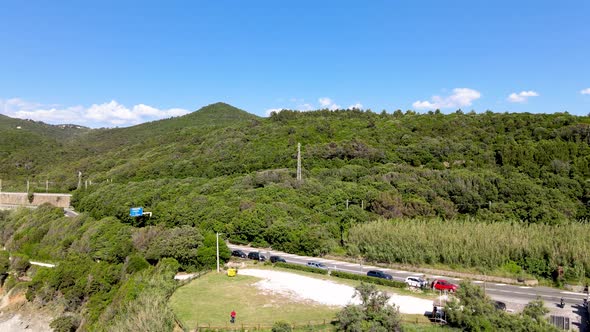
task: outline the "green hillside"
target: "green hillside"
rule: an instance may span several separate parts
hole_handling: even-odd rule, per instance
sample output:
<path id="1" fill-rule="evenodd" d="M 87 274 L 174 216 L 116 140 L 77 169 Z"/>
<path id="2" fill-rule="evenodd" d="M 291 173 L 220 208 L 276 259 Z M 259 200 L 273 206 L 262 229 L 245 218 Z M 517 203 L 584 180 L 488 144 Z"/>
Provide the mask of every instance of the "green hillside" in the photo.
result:
<path id="1" fill-rule="evenodd" d="M 292 252 L 318 254 L 350 250 L 349 231 L 377 219 L 416 218 L 489 222 L 539 223 L 553 225 L 587 221 L 590 216 L 590 119 L 565 113 L 541 114 L 456 113 L 445 115 L 438 112 L 423 114 L 397 111 L 393 113 L 350 110 L 304 112 L 284 111 L 267 118 L 259 118 L 226 104 L 216 103 L 182 117 L 156 121 L 127 128 L 90 130 L 72 140 L 61 141 L 58 149 L 45 146 L 47 157 L 54 162 L 36 166 L 26 176 L 53 180 L 61 190 L 75 189 L 78 169 L 93 184 L 87 189 L 73 192 L 76 208 L 98 219 L 113 216 L 123 222 L 137 226 L 156 225 L 196 227 L 203 231 L 222 231 L 235 241 L 274 247 Z M 128 208 L 140 205 L 154 214 L 149 220 L 128 218 Z M 295 181 L 297 143 L 302 143 L 303 182 Z M 525 260 L 522 256 L 507 252 L 494 261 L 499 262 Z M 3 160 L 4 174 L 16 174 L 13 166 Z M 548 258 L 546 265 L 563 264 Z"/>
<path id="2" fill-rule="evenodd" d="M 72 329 L 105 331 L 128 330 L 141 322 L 143 330 L 171 330 L 175 318 L 166 303 L 176 285 L 171 276 L 178 270 L 191 271 L 215 268 L 216 231 L 232 241 L 307 255 L 340 255 L 375 263 L 398 263 L 525 278 L 536 277 L 547 283 L 584 283 L 590 276 L 590 118 L 561 113 L 543 114 L 452 113 L 381 112 L 350 110 L 304 112 L 284 111 L 263 119 L 219 102 L 182 117 L 151 122 L 127 128 L 101 129 L 70 128 L 61 134 L 59 127 L 36 123 L 31 129 L 14 127 L 27 121 L 0 117 L 0 177 L 5 191 L 27 180 L 51 180 L 52 191 L 73 191 L 73 204 L 82 214 L 75 218 L 64 217 L 61 210 L 46 206 L 34 210 L 0 211 L 0 243 L 9 251 L 0 256 L 0 265 L 11 271 L 7 278 L 8 289 L 18 281 L 16 276 L 28 273 L 34 278 L 25 285 L 28 299 L 43 303 L 59 303 L 67 313 L 52 322 Z M 27 270 L 29 258 L 59 263 L 55 269 Z M 302 144 L 303 181 L 296 181 L 297 142 Z M 152 216 L 129 218 L 129 208 L 141 206 Z M 219 256 L 226 262 L 231 254 L 222 241 Z M 89 185 L 76 190 L 78 170 Z"/>

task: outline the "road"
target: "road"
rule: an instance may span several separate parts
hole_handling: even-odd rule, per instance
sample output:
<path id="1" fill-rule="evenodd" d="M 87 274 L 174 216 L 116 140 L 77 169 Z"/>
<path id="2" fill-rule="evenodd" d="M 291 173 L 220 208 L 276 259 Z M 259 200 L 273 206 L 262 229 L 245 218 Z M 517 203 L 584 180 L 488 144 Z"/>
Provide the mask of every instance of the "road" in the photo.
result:
<path id="1" fill-rule="evenodd" d="M 486 292 L 492 299 L 508 303 L 517 304 L 522 306 L 533 300 L 540 298 L 545 302 L 546 306 L 556 313 L 569 311 L 573 316 L 579 315 L 583 301 L 587 294 L 562 290 L 548 287 L 532 287 L 490 282 L 486 282 L 478 280 L 473 280 L 471 282 L 484 287 Z M 409 276 L 422 276 L 429 279 L 444 279 L 450 282 L 458 284 L 462 279 L 450 277 L 433 275 L 378 267 L 369 265 L 363 265 L 347 262 L 311 257 L 295 255 L 273 250 L 267 250 L 238 245 L 228 244 L 228 247 L 232 250 L 240 249 L 247 253 L 254 251 L 259 251 L 266 256 L 273 255 L 277 255 L 282 257 L 289 263 L 300 264 L 304 265 L 310 261 L 322 262 L 327 265 L 329 269 L 361 274 L 366 274 L 367 271 L 377 269 L 388 273 L 392 275 L 394 280 L 403 281 Z M 565 301 L 566 305 L 563 309 L 556 307 L 562 297 Z"/>

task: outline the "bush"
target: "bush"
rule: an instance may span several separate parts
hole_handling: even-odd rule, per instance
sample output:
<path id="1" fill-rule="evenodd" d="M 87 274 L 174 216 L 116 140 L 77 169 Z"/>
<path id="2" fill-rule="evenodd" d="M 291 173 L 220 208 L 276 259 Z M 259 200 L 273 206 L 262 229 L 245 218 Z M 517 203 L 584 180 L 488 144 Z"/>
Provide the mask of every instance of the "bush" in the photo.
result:
<path id="1" fill-rule="evenodd" d="M 17 272 L 17 273 L 22 274 L 26 272 L 30 266 L 29 258 L 27 255 L 15 254 L 14 254 L 12 258 L 13 258 L 11 264 L 11 268 Z"/>
<path id="2" fill-rule="evenodd" d="M 272 327 L 272 332 L 291 332 L 292 330 L 291 325 L 284 321 L 278 321 L 274 323 Z"/>
<path id="3" fill-rule="evenodd" d="M 3 251 L 0 251 L 0 274 L 3 274 L 8 272 L 8 269 L 10 265 L 9 254 L 9 252 L 5 250 L 1 250 Z"/>
<path id="4" fill-rule="evenodd" d="M 398 288 L 406 288 L 407 285 L 404 282 L 384 279 L 380 278 L 370 277 L 365 275 L 361 275 L 350 273 L 339 271 L 331 271 L 331 275 L 335 277 L 361 281 L 375 284 L 380 285 Z"/>
<path id="5" fill-rule="evenodd" d="M 291 269 L 308 272 L 327 275 L 328 274 L 328 270 L 310 267 L 307 266 L 288 263 L 282 263 L 280 262 L 275 264 L 275 266 L 285 268 Z"/>
<path id="6" fill-rule="evenodd" d="M 131 274 L 142 270 L 150 266 L 150 265 L 145 258 L 139 255 L 132 255 L 127 257 L 125 265 L 125 272 L 129 274 Z"/>
<path id="7" fill-rule="evenodd" d="M 63 315 L 58 317 L 51 321 L 50 326 L 55 332 L 75 332 L 77 329 L 80 323 L 78 318 L 73 316 L 67 315 L 69 316 Z"/>

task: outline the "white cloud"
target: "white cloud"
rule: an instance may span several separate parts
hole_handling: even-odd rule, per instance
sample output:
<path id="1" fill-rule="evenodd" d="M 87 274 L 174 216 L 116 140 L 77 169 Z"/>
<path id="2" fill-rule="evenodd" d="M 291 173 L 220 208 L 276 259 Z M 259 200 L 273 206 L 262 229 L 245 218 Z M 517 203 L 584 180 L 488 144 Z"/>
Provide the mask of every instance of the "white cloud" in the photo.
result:
<path id="1" fill-rule="evenodd" d="M 190 112 L 181 108 L 160 109 L 144 104 L 137 104 L 130 108 L 123 105 L 114 100 L 107 103 L 98 104 L 94 104 L 87 108 L 79 105 L 78 106 L 62 107 L 59 105 L 45 105 L 38 103 L 26 101 L 18 98 L 4 100 L 0 99 L 0 111 L 9 116 L 18 118 L 29 119 L 57 124 L 70 123 L 85 125 L 92 127 L 98 127 L 127 126 L 174 116 L 180 116 Z"/>
<path id="2" fill-rule="evenodd" d="M 303 111 L 310 111 L 314 109 L 313 105 L 312 105 L 308 103 L 305 103 L 298 106 L 298 110 Z"/>
<path id="3" fill-rule="evenodd" d="M 322 108 L 326 108 L 330 110 L 334 110 L 339 109 L 342 107 L 339 105 L 334 103 L 332 99 L 327 97 L 321 97 L 323 98 L 319 98 L 318 100 Z"/>
<path id="4" fill-rule="evenodd" d="M 590 95 L 590 88 L 588 88 L 581 90 L 580 93 L 586 95 Z"/>
<path id="5" fill-rule="evenodd" d="M 417 109 L 434 109 L 457 108 L 468 106 L 471 106 L 473 102 L 481 97 L 481 93 L 479 91 L 467 88 L 455 88 L 450 96 L 445 97 L 437 96 L 433 96 L 430 101 L 417 101 L 412 104 L 413 107 Z"/>
<path id="6" fill-rule="evenodd" d="M 356 103 L 354 104 L 349 106 L 348 108 L 349 110 L 354 109 L 363 109 L 363 105 L 360 103 Z"/>
<path id="7" fill-rule="evenodd" d="M 522 103 L 527 102 L 529 97 L 535 97 L 540 95 L 537 92 L 533 91 L 522 91 L 519 93 L 513 93 L 508 96 L 507 100 L 514 103 Z"/>
<path id="8" fill-rule="evenodd" d="M 265 113 L 268 118 L 273 112 L 275 113 L 278 113 L 282 111 L 284 109 L 280 108 L 270 108 L 272 109 L 267 109 Z"/>

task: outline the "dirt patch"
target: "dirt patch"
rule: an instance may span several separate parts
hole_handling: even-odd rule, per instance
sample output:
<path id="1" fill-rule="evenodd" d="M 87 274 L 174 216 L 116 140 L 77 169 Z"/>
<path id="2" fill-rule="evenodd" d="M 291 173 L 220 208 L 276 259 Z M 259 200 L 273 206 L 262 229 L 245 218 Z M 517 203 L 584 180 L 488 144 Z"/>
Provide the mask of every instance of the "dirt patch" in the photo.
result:
<path id="1" fill-rule="evenodd" d="M 287 296 L 292 300 L 302 302 L 311 301 L 325 305 L 342 307 L 348 304 L 359 304 L 360 300 L 354 296 L 355 292 L 353 287 L 328 280 L 317 279 L 292 273 L 267 270 L 249 269 L 243 269 L 238 272 L 242 275 L 248 275 L 264 279 L 253 284 L 256 287 L 266 292 L 270 292 Z M 406 314 L 423 314 L 432 310 L 432 301 L 410 296 L 405 296 L 392 293 L 388 293 L 391 297 L 389 303 L 393 305 L 399 306 L 400 312 Z"/>

